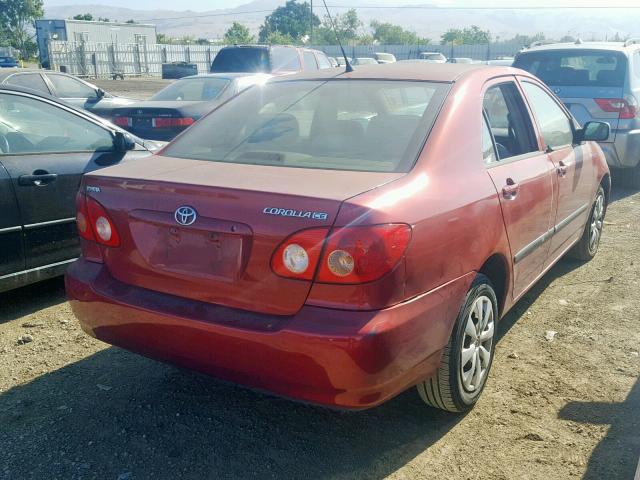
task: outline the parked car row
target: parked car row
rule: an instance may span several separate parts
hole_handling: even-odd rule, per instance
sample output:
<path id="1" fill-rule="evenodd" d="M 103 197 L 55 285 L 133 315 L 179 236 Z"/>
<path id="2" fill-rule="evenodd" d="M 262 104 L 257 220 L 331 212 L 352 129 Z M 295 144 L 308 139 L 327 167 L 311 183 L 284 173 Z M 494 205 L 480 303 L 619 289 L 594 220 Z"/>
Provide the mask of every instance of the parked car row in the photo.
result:
<path id="1" fill-rule="evenodd" d="M 494 356 L 498 320 L 565 254 L 587 262 L 597 254 L 610 192 L 609 170 L 599 143 L 611 138 L 611 122 L 595 116 L 580 124 L 543 81 L 521 69 L 473 64 L 430 65 L 427 59 L 382 65 L 359 63 L 352 73 L 320 67 L 321 52 L 297 47 L 229 47 L 210 74 L 177 80 L 148 101 L 111 110 L 117 125 L 35 91 L 0 84 L 0 197 L 7 215 L 0 218 L 0 290 L 60 273 L 80 253 L 66 271 L 66 287 L 72 309 L 87 333 L 108 343 L 252 387 L 304 401 L 343 408 L 372 408 L 414 385 L 427 405 L 457 413 L 473 408 L 485 386 Z M 168 144 L 144 141 L 119 127 L 156 138 L 178 137 Z M 47 87 L 55 73 L 38 72 Z"/>

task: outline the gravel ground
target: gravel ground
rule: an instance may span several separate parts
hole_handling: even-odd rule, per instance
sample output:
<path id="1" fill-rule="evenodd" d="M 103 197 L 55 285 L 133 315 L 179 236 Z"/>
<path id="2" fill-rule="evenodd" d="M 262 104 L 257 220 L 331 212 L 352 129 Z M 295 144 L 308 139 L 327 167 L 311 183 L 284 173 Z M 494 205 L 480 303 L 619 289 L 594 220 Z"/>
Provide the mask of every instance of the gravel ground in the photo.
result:
<path id="1" fill-rule="evenodd" d="M 256 478 L 527 479 L 633 479 L 640 452 L 640 221 L 640 194 L 616 188 L 598 256 L 587 265 L 561 260 L 500 324 L 496 356 L 487 388 L 474 411 L 460 417 L 425 407 L 413 389 L 378 408 L 362 412 L 337 412 L 260 394 L 114 348 L 88 337 L 81 331 L 65 301 L 62 281 L 57 279 L 0 295 L 0 479 L 154 479 Z M 544 338 L 548 330 L 557 332 L 552 342 Z"/>

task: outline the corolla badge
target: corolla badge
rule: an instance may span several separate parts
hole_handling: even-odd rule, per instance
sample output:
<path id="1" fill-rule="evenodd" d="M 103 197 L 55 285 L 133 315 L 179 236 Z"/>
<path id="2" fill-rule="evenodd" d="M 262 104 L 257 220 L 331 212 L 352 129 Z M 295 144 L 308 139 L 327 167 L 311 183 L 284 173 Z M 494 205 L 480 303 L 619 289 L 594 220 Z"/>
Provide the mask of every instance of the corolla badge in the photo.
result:
<path id="1" fill-rule="evenodd" d="M 174 217 L 177 223 L 181 225 L 188 226 L 194 223 L 197 217 L 197 213 L 195 209 L 189 206 L 182 206 L 175 210 Z"/>
<path id="2" fill-rule="evenodd" d="M 267 207 L 263 209 L 263 214 L 275 215 L 279 216 L 290 217 L 307 218 L 315 220 L 327 220 L 328 216 L 328 213 L 324 212 L 307 211 L 301 210 L 280 208 L 276 207 Z"/>

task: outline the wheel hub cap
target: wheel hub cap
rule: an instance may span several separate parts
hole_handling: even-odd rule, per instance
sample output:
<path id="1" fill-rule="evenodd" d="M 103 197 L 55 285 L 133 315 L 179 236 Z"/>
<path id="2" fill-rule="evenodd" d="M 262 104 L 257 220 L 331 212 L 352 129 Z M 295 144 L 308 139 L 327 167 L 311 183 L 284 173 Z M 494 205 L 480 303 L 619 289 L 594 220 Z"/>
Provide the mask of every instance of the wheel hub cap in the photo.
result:
<path id="1" fill-rule="evenodd" d="M 464 389 L 469 392 L 473 392 L 482 387 L 490 364 L 494 333 L 494 312 L 491 300 L 485 296 L 480 296 L 474 301 L 466 320 L 460 356 L 460 375 Z"/>

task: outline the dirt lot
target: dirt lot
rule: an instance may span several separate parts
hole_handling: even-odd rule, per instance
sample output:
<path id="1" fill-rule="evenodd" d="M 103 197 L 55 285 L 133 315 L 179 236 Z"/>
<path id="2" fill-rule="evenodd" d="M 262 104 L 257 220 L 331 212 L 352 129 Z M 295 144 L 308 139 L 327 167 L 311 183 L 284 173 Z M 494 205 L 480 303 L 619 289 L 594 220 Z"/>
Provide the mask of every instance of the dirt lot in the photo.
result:
<path id="1" fill-rule="evenodd" d="M 90 82 L 112 94 L 125 97 L 137 99 L 146 99 L 150 97 L 159 90 L 172 82 L 172 80 L 153 79 L 145 78 L 128 78 L 125 80 L 97 80 L 89 79 Z"/>
<path id="2" fill-rule="evenodd" d="M 0 479 L 142 479 L 269 478 L 568 479 L 632 479 L 640 452 L 640 194 L 617 188 L 610 206 L 601 249 L 594 261 L 584 265 L 562 260 L 502 321 L 497 353 L 487 388 L 475 410 L 463 417 L 425 408 L 414 389 L 371 411 L 343 413 L 307 406 L 253 392 L 119 350 L 87 337 L 79 328 L 64 297 L 62 281 L 55 280 L 0 295 Z M 552 342 L 544 338 L 549 329 L 558 332 Z"/>

